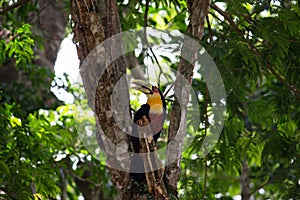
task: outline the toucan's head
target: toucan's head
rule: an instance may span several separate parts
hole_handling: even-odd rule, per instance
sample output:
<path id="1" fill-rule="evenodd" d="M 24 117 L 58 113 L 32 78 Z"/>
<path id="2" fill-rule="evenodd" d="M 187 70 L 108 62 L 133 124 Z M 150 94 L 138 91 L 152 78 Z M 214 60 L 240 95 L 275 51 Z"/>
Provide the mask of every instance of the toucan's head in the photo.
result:
<path id="1" fill-rule="evenodd" d="M 149 106 L 156 105 L 161 105 L 165 107 L 165 101 L 163 96 L 161 92 L 158 87 L 155 86 L 148 83 L 142 82 L 135 82 L 133 83 L 137 86 L 132 87 L 135 89 L 142 92 L 147 95 L 148 101 L 147 99 L 147 104 L 151 105 Z"/>

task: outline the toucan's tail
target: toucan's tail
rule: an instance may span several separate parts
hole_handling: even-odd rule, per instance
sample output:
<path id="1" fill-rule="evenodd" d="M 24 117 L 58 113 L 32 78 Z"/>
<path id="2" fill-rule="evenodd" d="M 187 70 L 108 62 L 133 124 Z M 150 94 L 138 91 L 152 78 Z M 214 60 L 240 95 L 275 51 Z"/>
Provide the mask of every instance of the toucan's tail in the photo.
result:
<path id="1" fill-rule="evenodd" d="M 130 175 L 132 178 L 134 180 L 138 182 L 145 182 L 146 180 L 145 173 L 141 173 L 144 171 L 144 166 L 143 161 L 141 156 L 137 154 L 134 154 L 131 159 L 131 164 L 130 173 L 131 171 Z"/>

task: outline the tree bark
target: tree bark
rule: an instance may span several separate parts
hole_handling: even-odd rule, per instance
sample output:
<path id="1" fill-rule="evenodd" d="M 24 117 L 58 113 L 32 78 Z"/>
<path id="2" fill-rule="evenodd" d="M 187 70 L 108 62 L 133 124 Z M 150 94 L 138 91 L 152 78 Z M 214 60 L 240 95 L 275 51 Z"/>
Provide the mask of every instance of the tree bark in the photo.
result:
<path id="1" fill-rule="evenodd" d="M 122 49 L 122 42 L 116 42 L 105 49 L 97 49 L 97 45 L 101 44 L 104 40 L 120 32 L 121 28 L 116 1 L 112 0 L 97 1 L 93 0 L 84 1 L 80 0 L 71 0 L 71 8 L 72 20 L 74 24 L 74 40 L 77 44 L 77 50 L 81 65 L 80 71 L 84 86 L 90 106 L 95 112 L 96 120 L 100 128 L 97 132 L 97 137 L 99 141 L 106 153 L 108 168 L 110 172 L 112 180 L 118 192 L 121 199 L 130 199 L 130 178 L 129 173 L 118 170 L 120 168 L 122 169 L 121 163 L 126 166 L 129 166 L 129 159 L 121 161 L 123 158 L 114 156 L 116 152 L 128 152 L 128 140 L 127 135 L 118 127 L 114 118 L 114 114 L 121 120 L 128 120 L 124 114 L 124 106 L 119 104 L 125 102 L 125 108 L 129 114 L 129 103 L 128 88 L 126 80 L 120 78 L 126 73 L 126 63 L 124 56 L 120 56 L 116 61 L 111 60 L 118 50 Z M 118 81 L 121 81 L 121 88 L 117 88 L 117 99 L 113 100 L 112 95 Z M 87 57 L 93 61 L 84 61 Z M 118 169 L 114 166 L 119 164 Z M 93 53 L 97 54 L 94 57 Z"/>
<path id="2" fill-rule="evenodd" d="M 186 117 L 187 105 L 189 97 L 189 91 L 182 82 L 183 82 L 179 76 L 184 77 L 188 84 L 191 84 L 194 66 L 193 67 L 193 63 L 188 63 L 185 59 L 181 59 L 178 65 L 177 72 L 178 75 L 174 87 L 175 94 L 175 98 L 170 116 L 170 123 L 168 135 L 169 144 L 171 143 L 173 144 L 168 146 L 167 157 L 168 160 L 175 160 L 166 167 L 164 176 L 166 184 L 168 185 L 169 190 L 174 196 L 178 197 L 177 185 L 180 173 L 180 166 L 182 150 L 182 143 L 184 135 L 186 131 Z M 187 30 L 187 34 L 200 40 L 202 38 L 204 30 L 204 23 L 205 19 L 209 12 L 210 0 L 187 0 L 188 9 L 190 14 L 190 21 Z M 175 136 L 178 134 L 180 135 L 179 139 L 175 140 Z M 183 49 L 186 48 L 184 47 L 189 44 L 183 44 Z M 188 60 L 197 60 L 197 57 Z M 192 54 L 191 56 L 197 56 Z"/>

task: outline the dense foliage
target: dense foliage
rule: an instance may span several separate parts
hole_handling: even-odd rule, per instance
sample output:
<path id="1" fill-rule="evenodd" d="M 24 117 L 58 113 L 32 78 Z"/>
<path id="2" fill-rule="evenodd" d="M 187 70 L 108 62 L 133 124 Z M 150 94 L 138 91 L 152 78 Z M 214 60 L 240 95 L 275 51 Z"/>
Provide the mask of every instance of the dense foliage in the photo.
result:
<path id="1" fill-rule="evenodd" d="M 250 195 L 257 199 L 300 199 L 300 189 L 300 25 L 300 4 L 295 1 L 273 1 L 269 0 L 253 1 L 212 1 L 211 9 L 205 25 L 205 34 L 200 44 L 205 47 L 214 60 L 222 76 L 227 96 L 227 109 L 225 126 L 218 142 L 210 153 L 204 157 L 199 154 L 199 149 L 206 134 L 210 116 L 210 104 L 204 79 L 197 77 L 193 78 L 193 88 L 199 95 L 200 116 L 201 124 L 198 130 L 190 128 L 188 121 L 188 134 L 192 134 L 195 138 L 191 146 L 183 152 L 182 168 L 179 186 L 180 199 L 230 199 L 244 197 Z M 36 4 L 29 3 L 6 12 L 0 9 L 0 67 L 16 65 L 29 79 L 34 90 L 26 84 L 0 82 L 0 198 L 10 199 L 55 198 L 65 195 L 70 199 L 76 199 L 85 192 L 79 183 L 89 185 L 90 192 L 97 191 L 106 199 L 112 199 L 116 195 L 103 163 L 92 157 L 78 139 L 73 117 L 74 108 L 70 105 L 60 105 L 53 109 L 45 109 L 43 94 L 46 87 L 40 84 L 45 77 L 53 77 L 50 72 L 31 63 L 33 56 L 34 41 L 41 40 L 33 35 L 31 26 L 26 19 L 28 15 L 36 12 Z M 148 10 L 148 26 L 163 30 L 178 30 L 185 34 L 188 21 L 188 11 L 185 1 L 173 0 L 155 0 L 147 10 L 145 1 L 118 1 L 123 31 L 144 26 L 145 11 Z M 168 63 L 175 70 L 177 63 L 165 56 L 161 56 L 162 62 Z M 76 97 L 81 92 L 68 84 L 66 88 Z M 144 62 L 143 55 L 152 56 L 143 51 L 138 58 L 140 63 Z M 6 8 L 11 1 L 0 1 L 1 7 Z"/>
<path id="2" fill-rule="evenodd" d="M 249 174 L 250 194 L 257 198 L 286 199 L 291 198 L 298 199 L 300 194 L 299 169 L 300 115 L 299 93 L 300 83 L 299 76 L 300 70 L 299 66 L 300 60 L 299 50 L 300 46 L 300 13 L 299 6 L 292 1 L 288 2 L 277 1 L 247 2 L 234 3 L 230 1 L 224 3 L 225 10 L 221 12 L 217 6 L 213 4 L 210 19 L 211 26 L 207 28 L 207 33 L 202 43 L 214 58 L 221 73 L 227 92 L 227 121 L 218 144 L 206 159 L 208 163 L 207 178 L 207 191 L 222 196 L 232 196 L 241 192 L 238 185 L 241 181 L 242 166 L 249 168 Z M 220 187 L 209 187 L 212 184 Z"/>

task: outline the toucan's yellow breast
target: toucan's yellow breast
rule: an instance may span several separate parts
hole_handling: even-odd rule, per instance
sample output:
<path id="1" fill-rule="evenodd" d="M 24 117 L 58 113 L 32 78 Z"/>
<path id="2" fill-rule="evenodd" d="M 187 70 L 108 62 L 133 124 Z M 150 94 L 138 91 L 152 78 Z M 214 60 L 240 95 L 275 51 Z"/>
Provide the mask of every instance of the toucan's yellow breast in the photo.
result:
<path id="1" fill-rule="evenodd" d="M 156 114 L 160 114 L 163 113 L 163 107 L 161 97 L 159 93 L 153 93 L 155 94 L 147 95 L 148 98 L 147 103 L 150 107 L 150 113 Z"/>
<path id="2" fill-rule="evenodd" d="M 161 104 L 155 104 L 151 106 L 150 105 L 150 109 L 149 113 L 152 114 L 158 114 L 159 115 L 163 113 L 163 108 Z"/>

